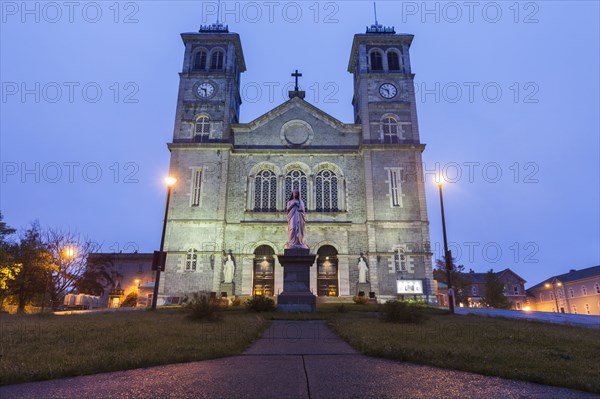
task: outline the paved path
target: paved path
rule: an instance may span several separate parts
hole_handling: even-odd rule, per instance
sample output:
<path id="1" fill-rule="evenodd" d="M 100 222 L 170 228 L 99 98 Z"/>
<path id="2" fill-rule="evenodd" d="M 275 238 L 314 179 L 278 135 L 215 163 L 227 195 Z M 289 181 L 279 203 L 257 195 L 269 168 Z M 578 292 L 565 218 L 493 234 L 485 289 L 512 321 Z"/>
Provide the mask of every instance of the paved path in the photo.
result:
<path id="1" fill-rule="evenodd" d="M 472 314 L 482 316 L 497 316 L 511 318 L 534 320 L 553 323 L 556 324 L 563 324 L 596 328 L 600 328 L 600 316 L 594 315 L 569 314 L 546 312 L 521 311 L 517 310 L 484 309 L 480 308 L 463 308 L 457 307 L 454 311 L 458 314 Z"/>
<path id="2" fill-rule="evenodd" d="M 542 398 L 546 399 L 599 398 L 594 395 L 577 391 L 435 368 L 368 357 L 358 353 L 335 335 L 321 322 L 275 321 L 259 340 L 240 356 L 206 361 L 172 365 L 10 386 L 0 388 L 0 399 L 35 398 L 160 398 L 259 399 L 378 398 Z"/>

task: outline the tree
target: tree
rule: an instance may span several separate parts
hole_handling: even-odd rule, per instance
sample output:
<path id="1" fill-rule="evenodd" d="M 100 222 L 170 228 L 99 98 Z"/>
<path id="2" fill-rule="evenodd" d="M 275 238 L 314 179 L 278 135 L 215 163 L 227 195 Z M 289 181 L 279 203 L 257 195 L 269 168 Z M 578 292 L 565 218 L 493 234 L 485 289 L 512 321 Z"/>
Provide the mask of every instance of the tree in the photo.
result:
<path id="1" fill-rule="evenodd" d="M 14 246 L 14 261 L 22 265 L 21 269 L 13 281 L 8 281 L 8 289 L 15 298 L 17 303 L 17 312 L 24 313 L 26 305 L 43 295 L 46 281 L 46 275 L 52 264 L 52 257 L 42 239 L 42 235 L 40 227 L 38 223 L 34 222 L 23 234 L 18 244 Z"/>
<path id="2" fill-rule="evenodd" d="M 454 289 L 455 299 L 455 303 L 467 303 L 470 293 L 471 280 L 468 273 L 464 273 L 464 265 L 456 265 L 454 257 L 451 262 L 453 266 L 451 273 L 452 285 Z M 440 282 L 447 284 L 447 275 L 445 261 L 444 259 L 438 259 L 436 262 L 436 268 L 434 271 L 434 279 Z"/>
<path id="3" fill-rule="evenodd" d="M 9 293 L 9 281 L 14 281 L 19 272 L 21 271 L 22 265 L 16 262 L 14 258 L 14 243 L 8 240 L 7 238 L 14 234 L 16 230 L 7 226 L 7 225 L 3 220 L 3 216 L 0 211 L 0 310 L 3 310 L 4 301 Z"/>
<path id="4" fill-rule="evenodd" d="M 82 237 L 76 233 L 52 229 L 48 229 L 44 235 L 46 244 L 52 259 L 52 267 L 47 270 L 46 280 L 51 302 L 53 310 L 63 302 L 65 296 L 69 291 L 74 289 L 80 281 L 84 278 L 85 274 L 88 255 L 96 250 L 98 246 L 90 240 Z"/>
<path id="5" fill-rule="evenodd" d="M 485 292 L 481 300 L 481 301 L 485 306 L 494 308 L 503 309 L 509 309 L 511 305 L 510 301 L 506 297 L 504 293 L 504 285 L 501 281 L 498 275 L 491 269 L 486 273 L 485 280 Z"/>
<path id="6" fill-rule="evenodd" d="M 104 293 L 107 287 L 112 287 L 114 284 L 113 274 L 115 269 L 114 264 L 114 255 L 111 254 L 102 256 L 99 260 L 92 263 L 88 262 L 87 261 L 85 270 L 81 278 L 76 282 L 75 287 L 78 292 L 91 295 L 102 296 Z"/>

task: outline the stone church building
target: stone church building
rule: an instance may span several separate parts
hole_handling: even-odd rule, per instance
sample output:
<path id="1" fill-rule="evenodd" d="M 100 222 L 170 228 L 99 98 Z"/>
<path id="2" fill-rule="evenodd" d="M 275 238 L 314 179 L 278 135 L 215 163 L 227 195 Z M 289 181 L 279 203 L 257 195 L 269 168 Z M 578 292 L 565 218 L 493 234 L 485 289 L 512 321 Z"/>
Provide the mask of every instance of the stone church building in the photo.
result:
<path id="1" fill-rule="evenodd" d="M 200 291 L 223 293 L 223 267 L 228 253 L 236 261 L 231 296 L 267 295 L 276 297 L 283 287 L 283 270 L 278 260 L 287 239 L 287 223 L 284 208 L 292 190 L 298 190 L 307 207 L 306 240 L 311 252 L 318 255 L 311 272 L 311 289 L 318 297 L 352 297 L 360 290 L 383 300 L 391 298 L 422 299 L 435 303 L 428 223 L 421 154 L 425 147 L 420 140 L 409 52 L 413 35 L 397 33 L 391 28 L 373 25 L 364 34 L 355 34 L 349 56 L 348 71 L 354 78 L 354 95 L 351 100 L 355 119 L 350 123 L 340 121 L 304 100 L 304 93 L 297 88 L 289 93 L 289 100 L 252 121 L 239 121 L 241 74 L 247 70 L 240 36 L 220 23 L 201 27 L 199 33 L 182 33 L 185 50 L 180 82 L 173 141 L 167 145 L 171 153 L 170 174 L 177 178 L 169 205 L 165 249 L 168 253 L 166 267 L 159 286 L 159 304 L 173 302 L 187 294 Z M 368 265 L 367 284 L 359 286 L 358 263 L 362 252 Z"/>

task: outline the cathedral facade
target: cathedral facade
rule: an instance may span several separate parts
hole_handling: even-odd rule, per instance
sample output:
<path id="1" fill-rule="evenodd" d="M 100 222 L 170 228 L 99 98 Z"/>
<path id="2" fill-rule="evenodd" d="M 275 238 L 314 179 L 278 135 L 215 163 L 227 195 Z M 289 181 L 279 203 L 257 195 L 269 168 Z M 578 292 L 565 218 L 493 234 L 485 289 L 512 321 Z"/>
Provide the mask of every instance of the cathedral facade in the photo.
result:
<path id="1" fill-rule="evenodd" d="M 241 296 L 264 295 L 276 297 L 283 288 L 283 270 L 276 256 L 283 253 L 287 235 L 285 204 L 292 190 L 298 190 L 307 207 L 306 240 L 311 252 L 318 255 L 311 270 L 311 290 L 319 297 L 351 297 L 361 291 L 383 300 L 391 298 L 421 299 L 434 302 L 432 267 L 421 154 L 425 147 L 420 141 L 409 51 L 413 37 L 376 24 L 354 38 L 347 70 L 354 76 L 354 123 L 341 122 L 304 100 L 304 93 L 297 88 L 289 93 L 289 100 L 250 122 L 240 122 L 240 78 L 246 67 L 240 36 L 217 24 L 202 27 L 198 33 L 182 33 L 185 51 L 180 83 L 173 141 L 167 145 L 171 153 L 170 174 L 177 179 L 169 203 L 165 247 L 168 259 L 159 285 L 159 304 L 172 302 L 191 293 L 201 291 Z M 224 270 L 229 254 L 236 264 L 231 285 L 224 282 Z M 366 281 L 359 282 L 359 259 L 367 263 Z"/>

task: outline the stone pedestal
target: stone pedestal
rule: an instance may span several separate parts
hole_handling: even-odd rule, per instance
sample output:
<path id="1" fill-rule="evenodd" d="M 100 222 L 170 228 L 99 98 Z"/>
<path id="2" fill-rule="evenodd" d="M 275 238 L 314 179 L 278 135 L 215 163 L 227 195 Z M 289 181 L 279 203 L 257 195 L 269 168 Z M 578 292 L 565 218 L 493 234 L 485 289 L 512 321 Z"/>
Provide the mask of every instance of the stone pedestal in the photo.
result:
<path id="1" fill-rule="evenodd" d="M 369 292 L 371 292 L 371 284 L 367 282 L 368 283 L 357 283 L 356 295 L 358 295 L 359 292 L 364 292 L 365 297 L 368 298 L 369 296 Z"/>
<path id="2" fill-rule="evenodd" d="M 234 283 L 221 283 L 220 286 L 220 290 L 217 294 L 218 298 L 221 298 L 223 292 L 227 293 L 227 298 L 230 299 L 234 296 Z"/>
<path id="3" fill-rule="evenodd" d="M 316 296 L 311 293 L 310 288 L 310 268 L 314 263 L 316 255 L 310 254 L 308 249 L 284 249 L 284 255 L 278 255 L 279 263 L 282 265 L 284 274 L 283 291 L 278 297 L 278 310 L 285 312 L 316 312 Z"/>

